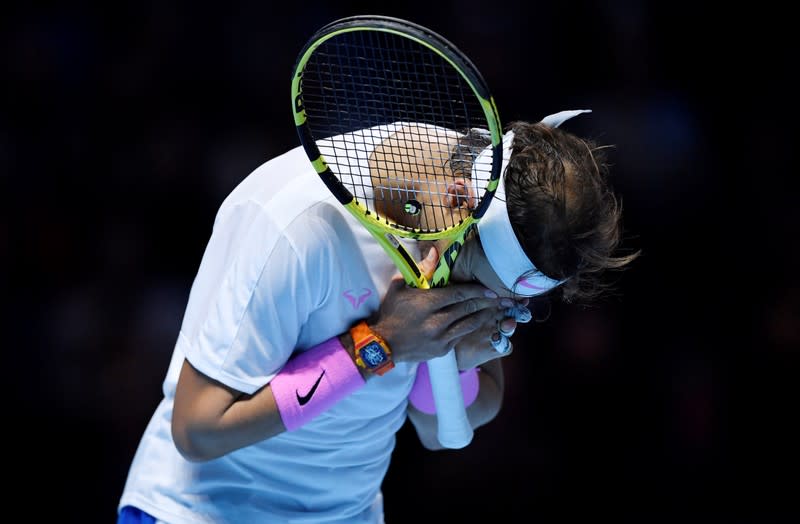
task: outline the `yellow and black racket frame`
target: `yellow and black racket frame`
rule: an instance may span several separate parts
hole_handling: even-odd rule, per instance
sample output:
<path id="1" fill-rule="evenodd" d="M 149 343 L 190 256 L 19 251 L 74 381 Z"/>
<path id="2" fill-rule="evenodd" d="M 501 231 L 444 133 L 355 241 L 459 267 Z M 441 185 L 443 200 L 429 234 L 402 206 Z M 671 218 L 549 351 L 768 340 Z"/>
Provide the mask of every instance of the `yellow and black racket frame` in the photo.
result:
<path id="1" fill-rule="evenodd" d="M 308 41 L 299 54 L 293 69 L 291 85 L 291 93 L 294 121 L 300 141 L 314 168 L 330 191 L 373 235 L 394 261 L 408 284 L 420 288 L 440 287 L 446 284 L 457 255 L 469 232 L 473 230 L 491 202 L 499 182 L 502 165 L 502 130 L 496 104 L 483 77 L 468 57 L 444 37 L 420 25 L 402 19 L 378 15 L 359 15 L 339 19 L 319 29 Z M 406 38 L 433 51 L 449 63 L 469 86 L 483 110 L 491 137 L 493 158 L 491 174 L 485 192 L 476 208 L 467 219 L 440 232 L 427 232 L 382 219 L 358 201 L 355 197 L 330 169 L 320 151 L 309 127 L 303 99 L 302 81 L 305 66 L 316 49 L 325 42 L 341 34 L 358 31 L 377 31 L 389 33 Z M 448 248 L 441 254 L 440 261 L 430 282 L 422 275 L 416 262 L 396 236 L 421 240 L 439 240 L 443 238 L 454 238 Z"/>

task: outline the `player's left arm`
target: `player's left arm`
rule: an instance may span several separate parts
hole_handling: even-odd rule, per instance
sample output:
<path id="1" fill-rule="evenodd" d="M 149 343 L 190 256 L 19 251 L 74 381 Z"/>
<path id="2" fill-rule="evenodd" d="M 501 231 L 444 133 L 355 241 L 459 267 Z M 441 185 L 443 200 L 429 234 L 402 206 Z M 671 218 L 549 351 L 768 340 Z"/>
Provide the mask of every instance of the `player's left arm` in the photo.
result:
<path id="1" fill-rule="evenodd" d="M 496 358 L 479 366 L 478 376 L 479 382 L 478 394 L 475 400 L 467 409 L 467 416 L 471 426 L 475 429 L 488 423 L 495 418 L 501 409 L 504 391 L 504 380 L 501 359 Z M 422 444 L 426 449 L 433 450 L 446 449 L 437 440 L 438 424 L 436 415 L 423 412 L 416 408 L 409 401 L 407 412 L 409 420 L 411 421 Z"/>

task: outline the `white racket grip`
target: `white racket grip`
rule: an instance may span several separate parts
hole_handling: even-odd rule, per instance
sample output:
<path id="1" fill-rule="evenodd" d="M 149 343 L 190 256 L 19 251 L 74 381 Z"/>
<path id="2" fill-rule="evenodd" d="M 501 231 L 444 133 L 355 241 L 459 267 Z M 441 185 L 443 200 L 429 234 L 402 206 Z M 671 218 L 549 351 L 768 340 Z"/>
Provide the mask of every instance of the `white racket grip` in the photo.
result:
<path id="1" fill-rule="evenodd" d="M 473 430 L 467 416 L 460 380 L 455 351 L 451 350 L 442 357 L 435 358 L 428 361 L 429 376 L 438 419 L 438 439 L 440 444 L 448 448 L 458 449 L 467 446 L 473 438 Z"/>

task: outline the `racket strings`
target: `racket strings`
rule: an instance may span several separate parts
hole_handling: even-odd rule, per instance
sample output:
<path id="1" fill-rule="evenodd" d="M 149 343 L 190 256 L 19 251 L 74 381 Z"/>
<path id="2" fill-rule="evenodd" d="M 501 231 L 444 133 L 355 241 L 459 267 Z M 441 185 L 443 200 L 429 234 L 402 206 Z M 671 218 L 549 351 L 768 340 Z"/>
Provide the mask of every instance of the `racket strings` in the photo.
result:
<path id="1" fill-rule="evenodd" d="M 337 35 L 320 44 L 306 64 L 302 78 L 302 94 L 308 125 L 329 167 L 367 211 L 386 223 L 431 232 L 444 231 L 461 223 L 469 213 L 454 213 L 452 194 L 454 188 L 468 189 L 474 200 L 455 198 L 457 207 L 469 202 L 479 203 L 490 176 L 489 172 L 478 174 L 464 169 L 464 163 L 452 160 L 465 156 L 460 138 L 469 134 L 473 128 L 487 128 L 486 118 L 479 101 L 456 68 L 440 55 L 415 40 L 382 31 L 353 31 Z M 476 155 L 473 147 L 466 156 Z"/>

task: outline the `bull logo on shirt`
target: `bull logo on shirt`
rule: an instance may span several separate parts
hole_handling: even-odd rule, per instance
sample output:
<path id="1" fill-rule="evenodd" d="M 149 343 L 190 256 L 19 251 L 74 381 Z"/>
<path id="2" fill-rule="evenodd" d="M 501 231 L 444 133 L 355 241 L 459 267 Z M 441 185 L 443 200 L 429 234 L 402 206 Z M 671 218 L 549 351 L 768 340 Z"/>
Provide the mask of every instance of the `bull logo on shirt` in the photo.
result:
<path id="1" fill-rule="evenodd" d="M 358 309 L 372 294 L 372 290 L 367 288 L 361 288 L 361 289 L 358 295 L 354 294 L 352 289 L 347 290 L 343 292 L 343 297 L 347 299 L 350 302 L 354 309 Z"/>

